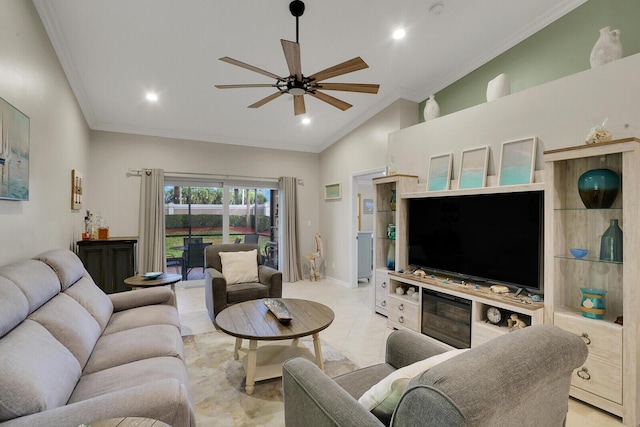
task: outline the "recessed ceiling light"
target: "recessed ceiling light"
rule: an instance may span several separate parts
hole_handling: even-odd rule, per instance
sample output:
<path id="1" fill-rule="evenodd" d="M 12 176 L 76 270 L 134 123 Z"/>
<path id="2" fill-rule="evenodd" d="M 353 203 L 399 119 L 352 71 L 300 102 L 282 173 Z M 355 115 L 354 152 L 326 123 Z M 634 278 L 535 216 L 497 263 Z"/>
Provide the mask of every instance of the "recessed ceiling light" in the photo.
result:
<path id="1" fill-rule="evenodd" d="M 393 38 L 397 40 L 399 40 L 405 37 L 406 33 L 405 30 L 401 29 L 398 29 L 393 32 Z"/>
<path id="2" fill-rule="evenodd" d="M 146 95 L 146 99 L 149 101 L 150 101 L 154 102 L 158 100 L 158 95 L 154 93 L 150 92 L 149 91 Z"/>
<path id="3" fill-rule="evenodd" d="M 303 118 L 301 122 L 302 124 L 307 125 L 311 123 L 311 122 L 310 118 L 306 117 L 307 118 Z"/>

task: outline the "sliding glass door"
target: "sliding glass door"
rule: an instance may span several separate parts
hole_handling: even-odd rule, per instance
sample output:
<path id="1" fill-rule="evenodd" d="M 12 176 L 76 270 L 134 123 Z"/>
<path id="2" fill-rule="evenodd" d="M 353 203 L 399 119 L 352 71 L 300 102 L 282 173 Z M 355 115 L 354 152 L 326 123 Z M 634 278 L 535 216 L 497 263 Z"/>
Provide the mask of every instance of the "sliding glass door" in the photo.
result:
<path id="1" fill-rule="evenodd" d="M 166 232 L 167 271 L 180 272 L 185 280 L 200 279 L 204 277 L 204 263 L 198 258 L 203 257 L 205 247 L 212 244 L 229 243 L 257 243 L 264 263 L 277 269 L 277 244 L 278 236 L 277 199 L 278 193 L 276 188 L 248 186 L 222 183 L 211 183 L 207 185 L 189 185 L 192 183 L 166 179 L 165 184 L 165 210 Z"/>

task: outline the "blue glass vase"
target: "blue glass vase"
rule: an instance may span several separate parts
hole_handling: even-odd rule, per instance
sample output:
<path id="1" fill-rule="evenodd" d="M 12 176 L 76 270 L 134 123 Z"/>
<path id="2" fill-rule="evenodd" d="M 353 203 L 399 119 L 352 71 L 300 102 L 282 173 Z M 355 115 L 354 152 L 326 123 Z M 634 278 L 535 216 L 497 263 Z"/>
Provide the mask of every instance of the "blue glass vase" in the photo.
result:
<path id="1" fill-rule="evenodd" d="M 386 266 L 388 270 L 395 270 L 395 242 L 391 240 L 387 254 L 386 262 Z"/>
<path id="2" fill-rule="evenodd" d="M 623 235 L 618 223 L 618 219 L 611 219 L 609 227 L 601 237 L 600 260 L 612 262 L 622 262 L 623 258 Z"/>
<path id="3" fill-rule="evenodd" d="M 608 208 L 612 206 L 616 198 L 620 188 L 620 176 L 615 172 L 608 169 L 594 169 L 586 172 L 579 177 L 578 182 L 578 188 L 580 197 L 585 206 L 589 209 L 595 209 Z"/>

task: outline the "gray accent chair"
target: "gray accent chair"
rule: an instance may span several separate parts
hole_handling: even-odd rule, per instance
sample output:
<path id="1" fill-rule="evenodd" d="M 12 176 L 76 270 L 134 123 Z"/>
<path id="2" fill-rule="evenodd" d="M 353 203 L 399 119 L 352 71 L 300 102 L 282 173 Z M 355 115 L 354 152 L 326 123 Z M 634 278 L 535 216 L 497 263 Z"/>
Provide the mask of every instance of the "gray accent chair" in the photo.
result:
<path id="1" fill-rule="evenodd" d="M 263 265 L 259 245 L 255 244 L 221 244 L 207 247 L 205 253 L 205 299 L 209 316 L 214 323 L 216 315 L 228 306 L 237 303 L 250 300 L 264 298 L 282 298 L 282 273 L 270 267 Z M 230 252 L 249 251 L 257 248 L 257 257 L 259 282 L 228 285 L 222 271 L 220 252 Z"/>
<path id="2" fill-rule="evenodd" d="M 583 364 L 588 354 L 587 346 L 579 337 L 552 325 L 537 325 L 503 335 L 452 358 L 411 379 L 390 420 L 380 420 L 358 403 L 357 399 L 371 387 L 396 369 L 445 351 L 442 347 L 417 334 L 405 331 L 395 331 L 388 337 L 385 363 L 368 367 L 331 379 L 313 363 L 303 358 L 288 359 L 283 366 L 283 387 L 286 427 L 306 426 L 415 426 L 426 427 L 485 426 L 552 427 L 565 425 L 572 371 Z"/>

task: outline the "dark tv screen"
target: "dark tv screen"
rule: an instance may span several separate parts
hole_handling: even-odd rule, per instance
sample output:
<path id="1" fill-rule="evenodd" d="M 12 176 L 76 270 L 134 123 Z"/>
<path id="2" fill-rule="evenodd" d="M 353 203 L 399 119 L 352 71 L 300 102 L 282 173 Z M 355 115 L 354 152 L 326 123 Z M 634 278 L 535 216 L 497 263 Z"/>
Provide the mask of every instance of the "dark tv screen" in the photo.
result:
<path id="1" fill-rule="evenodd" d="M 412 266 L 424 269 L 428 274 L 449 275 L 465 280 L 518 287 L 542 291 L 543 257 L 543 191 L 521 192 L 422 198 L 409 199 L 408 236 L 408 261 Z"/>

